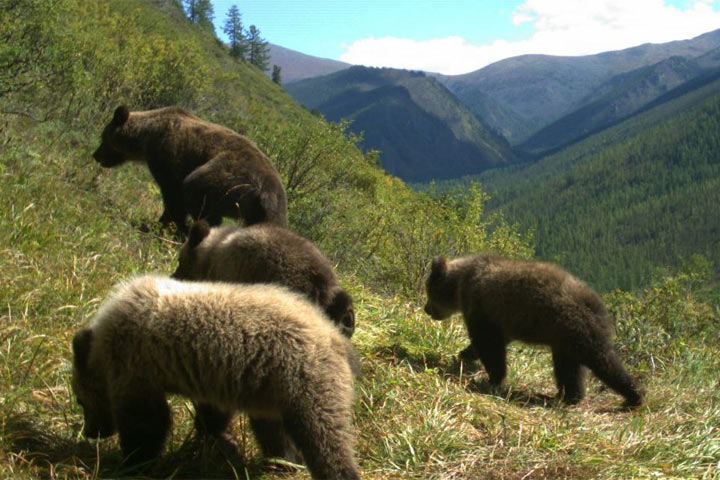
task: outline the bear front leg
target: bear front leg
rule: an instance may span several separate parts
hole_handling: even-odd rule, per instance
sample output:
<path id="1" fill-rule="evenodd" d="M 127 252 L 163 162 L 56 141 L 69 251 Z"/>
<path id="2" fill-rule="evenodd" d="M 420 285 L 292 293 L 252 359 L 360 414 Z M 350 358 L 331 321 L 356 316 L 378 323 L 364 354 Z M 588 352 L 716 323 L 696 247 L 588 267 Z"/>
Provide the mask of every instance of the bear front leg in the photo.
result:
<path id="1" fill-rule="evenodd" d="M 120 443 L 125 459 L 124 465 L 133 468 L 141 467 L 155 459 L 160 454 L 171 425 L 170 409 L 163 395 L 145 393 L 140 397 L 121 399 L 114 403 L 118 405 L 114 413 L 119 435 Z"/>
<path id="2" fill-rule="evenodd" d="M 468 324 L 468 332 L 471 341 L 471 345 L 480 359 L 489 377 L 489 382 L 491 386 L 498 387 L 502 385 L 506 377 L 507 372 L 506 361 L 506 342 L 502 330 L 497 326 L 489 322 L 482 320 L 473 319 Z"/>
<path id="3" fill-rule="evenodd" d="M 272 420 L 250 416 L 250 425 L 263 453 L 266 458 L 281 458 L 290 462 L 299 464 L 303 464 L 303 457 L 284 429 L 282 420 Z"/>
<path id="4" fill-rule="evenodd" d="M 585 369 L 574 357 L 563 352 L 556 348 L 552 348 L 552 356 L 555 378 L 558 391 L 558 397 L 568 404 L 576 404 L 584 398 L 585 392 Z"/>
<path id="5" fill-rule="evenodd" d="M 186 223 L 186 219 L 187 213 L 185 209 L 181 185 L 181 183 L 175 179 L 175 172 L 169 171 L 164 167 L 162 162 L 152 162 L 148 161 L 148 166 L 153 177 L 160 188 L 164 209 L 159 221 L 163 226 L 167 226 L 170 222 L 175 223 L 177 228 L 181 233 L 186 234 L 188 230 Z"/>

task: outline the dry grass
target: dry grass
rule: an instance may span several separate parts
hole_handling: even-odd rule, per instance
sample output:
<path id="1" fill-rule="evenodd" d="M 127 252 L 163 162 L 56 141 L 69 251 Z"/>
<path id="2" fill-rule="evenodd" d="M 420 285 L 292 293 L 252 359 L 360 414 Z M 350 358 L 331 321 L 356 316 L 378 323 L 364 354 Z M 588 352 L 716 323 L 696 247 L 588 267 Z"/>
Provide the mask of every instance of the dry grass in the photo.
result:
<path id="1" fill-rule="evenodd" d="M 363 360 L 363 376 L 357 383 L 356 422 L 358 459 L 365 479 L 543 479 L 720 478 L 720 357 L 715 336 L 709 341 L 676 338 L 662 355 L 641 357 L 632 368 L 642 374 L 649 393 L 646 405 L 634 411 L 622 410 L 620 398 L 592 380 L 587 399 L 573 408 L 555 402 L 549 355 L 546 351 L 517 345 L 511 349 L 509 386 L 499 393 L 488 390 L 482 370 L 457 363 L 454 355 L 467 343 L 461 322 L 439 323 L 431 321 L 407 300 L 377 296 L 351 277 L 344 278 L 357 301 L 358 329 L 355 340 Z M 133 167 L 99 174 L 84 151 L 65 159 L 53 151 L 27 151 L 17 140 L 0 153 L 0 478 L 89 479 L 116 477 L 121 459 L 116 438 L 93 443 L 81 437 L 82 415 L 69 390 L 70 337 L 91 314 L 114 281 L 139 272 L 172 272 L 177 248 L 171 236 L 146 229 L 160 213 L 159 198 L 142 170 Z M 150 473 L 157 478 L 309 478 L 306 472 L 284 473 L 262 461 L 242 418 L 237 419 L 236 432 L 242 448 L 239 456 L 228 456 L 214 444 L 197 440 L 192 431 L 192 411 L 186 400 L 172 400 L 175 425 L 166 453 Z M 26 137 L 22 145 L 32 145 L 34 139 Z"/>

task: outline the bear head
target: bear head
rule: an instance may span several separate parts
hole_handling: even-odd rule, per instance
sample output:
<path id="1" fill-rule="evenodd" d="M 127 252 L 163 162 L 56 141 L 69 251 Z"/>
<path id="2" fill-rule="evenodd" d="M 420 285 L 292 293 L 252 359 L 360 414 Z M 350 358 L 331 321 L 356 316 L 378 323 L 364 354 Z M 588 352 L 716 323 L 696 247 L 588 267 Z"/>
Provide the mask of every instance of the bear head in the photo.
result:
<path id="1" fill-rule="evenodd" d="M 101 135 L 101 144 L 93 154 L 93 158 L 102 166 L 108 168 L 122 164 L 128 159 L 126 153 L 126 145 L 123 145 L 119 133 L 129 120 L 130 114 L 129 109 L 125 106 L 118 106 L 115 111 L 112 119 L 109 124 L 105 127 Z"/>
<path id="2" fill-rule="evenodd" d="M 170 277 L 179 280 L 201 280 L 202 278 L 196 270 L 196 266 L 197 262 L 196 258 L 197 254 L 196 248 L 210 233 L 210 225 L 204 220 L 198 220 L 191 227 L 188 238 L 181 248 L 179 256 L 178 266 Z"/>
<path id="3" fill-rule="evenodd" d="M 431 271 L 426 281 L 426 286 L 427 302 L 424 308 L 426 313 L 436 320 L 442 320 L 448 318 L 458 310 L 456 288 L 448 273 L 448 263 L 444 257 L 438 256 L 433 259 L 431 267 Z"/>
<path id="4" fill-rule="evenodd" d="M 355 315 L 353 305 L 353 301 L 350 295 L 339 287 L 335 286 L 330 293 L 330 301 L 325 307 L 325 312 L 344 336 L 349 339 L 352 337 L 355 327 Z"/>
<path id="5" fill-rule="evenodd" d="M 93 331 L 89 329 L 83 329 L 74 336 L 72 344 L 74 356 L 71 386 L 73 391 L 77 398 L 78 404 L 82 407 L 84 416 L 84 425 L 83 434 L 88 438 L 103 438 L 113 435 L 116 431 L 116 425 L 112 414 L 105 376 L 101 366 L 91 363 L 91 350 L 93 342 Z"/>

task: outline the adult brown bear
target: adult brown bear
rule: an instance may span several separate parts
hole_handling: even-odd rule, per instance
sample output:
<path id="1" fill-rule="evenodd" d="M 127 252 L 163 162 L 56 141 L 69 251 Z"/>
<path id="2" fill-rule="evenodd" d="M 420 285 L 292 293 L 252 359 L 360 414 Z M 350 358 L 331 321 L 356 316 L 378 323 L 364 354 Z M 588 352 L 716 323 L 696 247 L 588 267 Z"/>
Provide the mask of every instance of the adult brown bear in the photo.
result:
<path id="1" fill-rule="evenodd" d="M 94 317 L 89 326 L 75 334 L 72 344 L 74 353 L 72 388 L 84 412 L 84 434 L 89 438 L 106 437 L 118 432 L 128 466 L 148 463 L 160 453 L 172 422 L 165 395 L 174 394 L 209 403 L 225 412 L 246 411 L 251 418 L 274 420 L 284 431 L 274 431 L 280 438 L 289 438 L 301 452 L 314 479 L 359 479 L 354 457 L 352 428 L 353 370 L 357 365 L 353 347 L 325 318 L 320 310 L 300 295 L 276 286 L 182 282 L 161 277 L 143 276 L 119 286 Z M 265 453 L 268 441 L 273 442 L 273 432 L 266 430 L 258 440 Z"/>
<path id="2" fill-rule="evenodd" d="M 195 219 L 204 218 L 212 225 L 220 224 L 223 217 L 242 218 L 247 225 L 269 221 L 287 227 L 287 204 L 285 191 L 280 176 L 268 158 L 247 138 L 225 127 L 203 120 L 181 108 L 173 107 L 131 112 L 123 105 L 115 110 L 112 120 L 102 131 L 102 142 L 92 156 L 104 167 L 115 167 L 129 160 L 145 162 L 160 189 L 165 209 L 159 220 L 164 224 L 174 222 L 180 232 L 187 232 L 186 218 L 188 214 Z"/>
<path id="3" fill-rule="evenodd" d="M 480 255 L 446 261 L 442 256 L 433 259 L 431 272 L 427 279 L 426 288 L 428 299 L 425 310 L 434 320 L 446 319 L 458 310 L 462 313 L 472 345 L 459 354 L 466 359 L 480 359 L 488 374 L 491 385 L 501 385 L 506 377 L 506 345 L 514 340 L 550 346 L 559 395 L 566 403 L 578 403 L 585 395 L 585 367 L 589 368 L 599 379 L 624 397 L 628 406 L 639 406 L 643 400 L 643 390 L 636 380 L 627 372 L 612 345 L 613 320 L 606 311 L 600 297 L 584 283 L 557 266 L 541 262 L 508 259 L 491 255 Z"/>

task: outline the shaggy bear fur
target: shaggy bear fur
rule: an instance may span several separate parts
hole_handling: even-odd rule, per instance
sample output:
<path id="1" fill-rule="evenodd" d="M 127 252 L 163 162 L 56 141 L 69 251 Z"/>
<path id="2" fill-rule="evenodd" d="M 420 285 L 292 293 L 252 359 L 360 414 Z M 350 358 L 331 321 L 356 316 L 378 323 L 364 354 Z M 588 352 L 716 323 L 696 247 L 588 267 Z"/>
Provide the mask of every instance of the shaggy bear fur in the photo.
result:
<path id="1" fill-rule="evenodd" d="M 343 335 L 350 339 L 354 331 L 355 319 L 352 298 L 339 285 L 329 260 L 309 241 L 284 228 L 271 224 L 261 224 L 243 228 L 228 226 L 217 227 L 212 229 L 202 219 L 191 227 L 189 236 L 180 252 L 178 267 L 171 277 L 182 280 L 203 280 L 248 283 L 276 283 L 303 294 L 325 311 Z M 204 403 L 198 403 L 196 407 L 195 425 L 198 431 L 212 436 L 223 437 L 230 434 L 230 416 Z M 302 462 L 302 457 L 288 445 L 276 451 L 272 454 L 296 462 Z M 257 437 L 263 435 L 265 425 L 257 421 L 251 421 L 251 425 Z"/>
<path id="2" fill-rule="evenodd" d="M 211 229 L 207 223 L 201 220 L 191 227 L 190 234 L 180 252 L 178 267 L 171 277 L 183 280 L 203 280 L 248 283 L 278 283 L 302 294 L 322 308 L 345 336 L 350 338 L 354 332 L 355 320 L 352 298 L 339 285 L 330 261 L 313 243 L 287 229 L 271 224 L 261 224 L 243 228 L 232 226 L 224 226 Z"/>
<path id="3" fill-rule="evenodd" d="M 247 138 L 225 127 L 205 121 L 178 107 L 171 107 L 145 111 L 130 112 L 126 106 L 116 108 L 112 121 L 103 130 L 101 144 L 92 156 L 104 167 L 114 167 L 129 160 L 145 162 L 160 188 L 165 209 L 159 220 L 164 224 L 174 222 L 180 231 L 187 232 L 186 217 L 188 213 L 193 219 L 204 218 L 212 225 L 220 224 L 223 217 L 242 218 L 248 225 L 268 221 L 287 227 L 287 208 L 286 195 L 280 176 L 268 158 Z"/>
<path id="4" fill-rule="evenodd" d="M 353 395 L 353 369 L 356 363 L 352 346 L 324 317 L 321 311 L 299 295 L 276 286 L 181 282 L 165 278 L 144 276 L 119 286 L 94 317 L 89 327 L 78 331 L 73 340 L 74 354 L 72 388 L 83 410 L 85 419 L 84 434 L 88 437 L 105 437 L 117 432 L 128 464 L 134 466 L 152 460 L 160 453 L 171 424 L 170 411 L 166 401 L 166 394 L 178 394 L 196 401 L 206 402 L 225 412 L 246 411 L 251 418 L 277 426 L 276 437 L 268 430 L 258 440 L 265 453 L 272 453 L 278 438 L 284 440 L 285 433 L 302 453 L 313 479 L 359 479 L 354 457 L 351 418 Z"/>
<path id="5" fill-rule="evenodd" d="M 566 403 L 578 403 L 585 395 L 585 367 L 589 368 L 596 376 L 612 389 L 624 397 L 628 406 L 639 406 L 643 400 L 643 389 L 626 370 L 611 343 L 614 323 L 597 294 L 585 284 L 561 268 L 547 263 L 507 259 L 496 256 L 480 255 L 447 261 L 441 257 L 434 258 L 426 286 L 428 300 L 424 310 L 434 319 L 443 320 L 458 311 L 462 311 L 471 345 L 460 354 L 465 359 L 480 359 L 488 374 L 490 383 L 497 386 L 502 384 L 506 376 L 506 345 L 514 340 L 550 346 L 559 395 Z"/>

